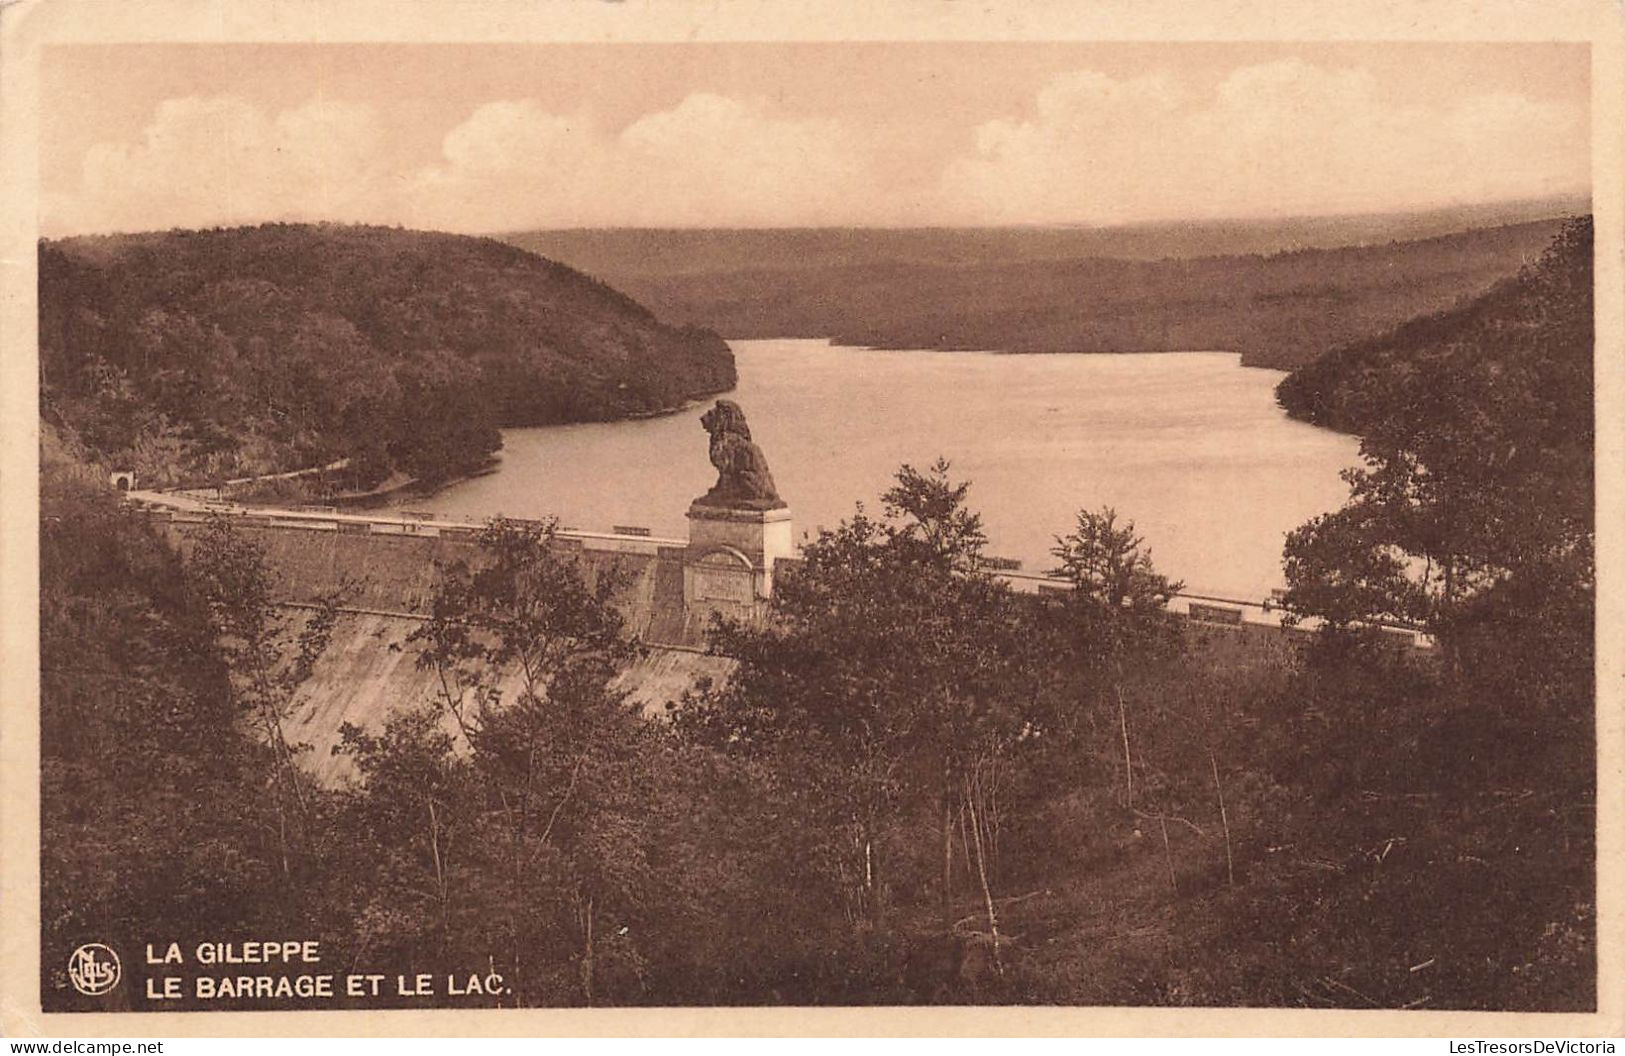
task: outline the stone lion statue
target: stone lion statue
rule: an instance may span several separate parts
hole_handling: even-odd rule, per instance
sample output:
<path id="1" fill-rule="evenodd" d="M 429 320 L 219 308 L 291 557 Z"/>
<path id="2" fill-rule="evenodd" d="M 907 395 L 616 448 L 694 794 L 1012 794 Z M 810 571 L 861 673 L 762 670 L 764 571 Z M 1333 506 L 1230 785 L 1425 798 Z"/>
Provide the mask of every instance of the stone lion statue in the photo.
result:
<path id="1" fill-rule="evenodd" d="M 719 472 L 717 483 L 704 495 L 694 501 L 696 505 L 761 510 L 781 509 L 787 504 L 779 497 L 765 458 L 753 440 L 744 413 L 736 402 L 720 398 L 715 406 L 701 417 L 701 423 L 710 435 L 709 459 Z"/>

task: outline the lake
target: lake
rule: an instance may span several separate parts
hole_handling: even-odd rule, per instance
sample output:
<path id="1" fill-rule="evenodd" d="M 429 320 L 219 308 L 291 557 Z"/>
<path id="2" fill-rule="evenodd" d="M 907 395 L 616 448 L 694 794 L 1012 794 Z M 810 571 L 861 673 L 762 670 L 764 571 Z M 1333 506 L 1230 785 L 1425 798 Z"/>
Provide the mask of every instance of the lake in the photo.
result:
<path id="1" fill-rule="evenodd" d="M 734 341 L 740 384 L 729 396 L 742 406 L 800 534 L 839 523 L 861 499 L 872 513 L 901 463 L 924 467 L 941 455 L 951 460 L 954 479 L 971 481 L 969 504 L 983 515 L 992 554 L 1020 559 L 1028 571 L 1047 571 L 1055 535 L 1071 531 L 1077 510 L 1108 505 L 1136 523 L 1161 571 L 1185 581 L 1187 590 L 1255 601 L 1282 584 L 1281 551 L 1285 533 L 1311 517 L 1340 506 L 1347 492 L 1338 472 L 1358 462 L 1356 439 L 1289 420 L 1273 399 L 1280 372 L 1239 366 L 1239 355 L 1209 352 L 1103 355 L 1011 355 L 973 352 L 875 351 L 806 340 Z M 498 471 L 399 505 L 469 518 L 558 516 L 564 526 L 598 531 L 629 524 L 678 538 L 686 535 L 685 509 L 716 480 L 699 418 L 708 401 L 674 415 L 630 422 L 506 430 Z"/>

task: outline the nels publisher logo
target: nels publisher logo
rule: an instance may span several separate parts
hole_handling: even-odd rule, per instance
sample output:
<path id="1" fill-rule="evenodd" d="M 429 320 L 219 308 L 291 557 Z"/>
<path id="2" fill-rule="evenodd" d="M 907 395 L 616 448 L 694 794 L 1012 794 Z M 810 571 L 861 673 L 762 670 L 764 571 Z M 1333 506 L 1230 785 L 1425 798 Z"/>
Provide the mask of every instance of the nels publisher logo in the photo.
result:
<path id="1" fill-rule="evenodd" d="M 68 975 L 73 986 L 80 993 L 87 996 L 95 996 L 107 993 L 117 986 L 121 977 L 120 962 L 114 950 L 102 943 L 88 943 L 77 948 L 69 958 Z"/>

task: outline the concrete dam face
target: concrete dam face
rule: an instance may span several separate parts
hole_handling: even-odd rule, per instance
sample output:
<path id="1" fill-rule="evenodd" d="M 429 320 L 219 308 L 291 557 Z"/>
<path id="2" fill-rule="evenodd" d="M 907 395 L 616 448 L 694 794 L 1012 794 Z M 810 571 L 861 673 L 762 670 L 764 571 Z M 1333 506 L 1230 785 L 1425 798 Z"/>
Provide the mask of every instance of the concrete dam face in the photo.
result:
<path id="1" fill-rule="evenodd" d="M 436 698 L 436 675 L 417 666 L 422 646 L 408 640 L 429 613 L 443 563 L 478 560 L 475 528 L 391 519 L 244 516 L 233 518 L 235 530 L 262 551 L 292 635 L 299 631 L 325 595 L 347 588 L 328 645 L 296 692 L 286 732 L 292 741 L 311 746 L 302 761 L 320 780 L 336 783 L 351 773 L 348 759 L 332 754 L 345 722 L 376 733 L 394 709 L 424 705 Z M 616 686 L 653 716 L 703 681 L 721 682 L 732 671 L 732 661 L 704 654 L 706 628 L 714 611 L 750 620 L 765 610 L 765 598 L 753 597 L 760 570 L 748 568 L 734 548 L 699 547 L 628 536 L 560 535 L 553 544 L 574 558 L 589 585 L 613 569 L 627 581 L 615 600 L 629 631 L 649 648 L 618 678 Z M 205 514 L 159 514 L 172 541 L 188 557 Z M 499 688 L 510 697 L 521 687 L 516 671 L 500 677 Z"/>
<path id="2" fill-rule="evenodd" d="M 321 781 L 338 783 L 351 773 L 349 759 L 332 754 L 344 723 L 377 733 L 393 710 L 424 705 L 436 699 L 437 677 L 416 664 L 423 647 L 408 640 L 429 614 L 443 564 L 480 559 L 475 540 L 481 526 L 412 519 L 257 510 L 233 517 L 234 529 L 260 549 L 275 581 L 275 596 L 296 636 L 324 596 L 346 589 L 328 645 L 297 690 L 285 730 L 291 741 L 310 746 L 302 761 Z M 714 613 L 748 621 L 765 619 L 774 570 L 792 561 L 788 510 L 745 511 L 691 510 L 689 540 L 565 531 L 555 534 L 553 545 L 574 559 L 589 585 L 613 569 L 625 582 L 615 600 L 628 632 L 648 648 L 615 682 L 647 715 L 656 716 L 702 682 L 723 683 L 733 671 L 733 660 L 705 654 L 705 634 Z M 1279 627 L 1243 622 L 1241 610 L 1188 600 L 1188 640 L 1198 648 L 1224 650 L 1235 662 L 1293 647 Z M 169 537 L 187 557 L 209 512 L 200 509 L 155 512 Z M 1007 579 L 1014 588 L 1042 592 L 1063 588 L 1031 577 Z M 516 671 L 499 676 L 498 690 L 511 699 L 522 686 Z M 456 724 L 447 716 L 443 727 L 456 739 Z"/>
<path id="3" fill-rule="evenodd" d="M 310 746 L 303 762 L 321 780 L 336 783 L 350 774 L 350 762 L 333 752 L 345 723 L 376 733 L 395 709 L 422 706 L 436 699 L 438 677 L 417 665 L 424 646 L 409 639 L 429 614 L 444 565 L 456 562 L 478 565 L 480 524 L 441 522 L 431 517 L 374 517 L 338 513 L 335 509 L 272 510 L 227 507 L 236 530 L 260 550 L 275 582 L 275 598 L 288 618 L 287 634 L 297 635 L 323 599 L 341 591 L 343 599 L 326 648 L 296 692 L 285 731 L 292 742 Z M 615 682 L 651 716 L 707 680 L 716 684 L 732 673 L 733 661 L 705 654 L 705 633 L 715 614 L 749 622 L 765 618 L 775 565 L 794 558 L 792 520 L 737 405 L 725 399 L 703 417 L 719 482 L 689 508 L 689 539 L 654 539 L 636 529 L 599 533 L 565 530 L 554 533 L 550 545 L 573 561 L 589 586 L 613 572 L 625 582 L 614 598 L 629 634 L 648 648 Z M 148 495 L 145 500 L 185 558 L 190 556 L 196 532 L 221 505 Z M 498 674 L 498 690 L 511 699 L 521 687 L 517 670 Z M 459 735 L 449 715 L 444 721 L 448 734 Z"/>

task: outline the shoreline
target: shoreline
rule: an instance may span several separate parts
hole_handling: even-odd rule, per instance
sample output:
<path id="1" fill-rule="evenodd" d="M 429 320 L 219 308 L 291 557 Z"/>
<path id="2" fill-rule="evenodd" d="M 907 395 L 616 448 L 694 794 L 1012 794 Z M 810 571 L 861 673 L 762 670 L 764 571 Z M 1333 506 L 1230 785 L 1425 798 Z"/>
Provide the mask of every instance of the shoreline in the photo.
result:
<path id="1" fill-rule="evenodd" d="M 365 492 L 334 497 L 329 504 L 355 509 L 374 509 L 386 505 L 388 500 L 409 494 L 415 498 L 431 498 L 454 486 L 499 472 L 502 459 L 501 447 L 478 467 L 433 483 L 425 483 L 416 479 L 409 479 Z M 579 425 L 642 421 L 672 416 L 693 408 L 717 396 L 734 391 L 734 386 L 706 394 L 690 397 L 678 406 L 640 412 L 598 422 L 561 422 L 538 425 L 500 426 L 498 432 L 520 429 L 548 429 Z"/>
<path id="2" fill-rule="evenodd" d="M 388 479 L 367 491 L 308 496 L 303 504 L 332 506 L 339 509 L 360 510 L 378 509 L 403 496 L 415 498 L 431 498 L 454 486 L 498 472 L 502 461 L 501 447 L 476 467 L 431 483 L 418 478 Z M 597 422 L 560 422 L 537 425 L 500 426 L 498 430 L 553 428 L 575 425 L 639 421 L 671 416 L 693 408 L 714 397 L 734 391 L 735 385 L 708 393 L 689 397 L 678 405 L 630 414 Z M 264 481 L 295 480 L 333 467 L 308 467 L 259 478 Z M 275 508 L 286 499 L 233 499 L 233 504 L 253 508 Z M 185 494 L 213 490 L 210 486 L 183 485 L 160 489 L 168 493 Z M 251 481 L 237 481 L 238 486 L 251 486 Z"/>
<path id="3" fill-rule="evenodd" d="M 430 497 L 451 486 L 497 472 L 500 462 L 500 455 L 491 455 L 477 468 L 451 476 L 433 484 L 426 484 L 414 477 L 394 483 L 386 482 L 366 492 L 345 494 L 331 497 L 330 504 L 341 508 L 360 509 L 374 509 L 386 505 L 388 500 L 404 494 L 414 492 L 422 497 Z"/>
<path id="4" fill-rule="evenodd" d="M 1085 349 L 1004 349 L 977 347 L 935 346 L 928 347 L 900 344 L 868 344 L 845 341 L 831 337 L 776 336 L 772 337 L 739 337 L 726 339 L 730 344 L 777 341 L 815 341 L 825 343 L 832 347 L 853 350 L 883 352 L 913 352 L 971 354 L 1006 357 L 1027 356 L 1107 356 L 1212 354 L 1236 356 L 1243 367 L 1273 371 L 1285 375 L 1296 369 L 1249 362 L 1247 352 L 1231 349 L 1209 348 Z"/>

